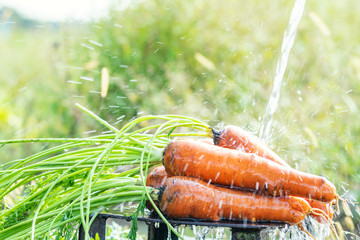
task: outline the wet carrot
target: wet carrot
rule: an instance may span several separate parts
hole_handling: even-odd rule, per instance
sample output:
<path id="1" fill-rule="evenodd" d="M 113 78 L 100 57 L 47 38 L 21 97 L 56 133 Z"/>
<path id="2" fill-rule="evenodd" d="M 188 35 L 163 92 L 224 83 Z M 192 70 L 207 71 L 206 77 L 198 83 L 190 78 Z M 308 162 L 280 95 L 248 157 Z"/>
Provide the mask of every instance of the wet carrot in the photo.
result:
<path id="1" fill-rule="evenodd" d="M 266 146 L 261 140 L 247 132 L 241 128 L 233 125 L 229 125 L 224 128 L 221 132 L 214 131 L 214 143 L 219 146 L 234 149 L 240 149 L 245 152 L 250 153 L 255 153 L 255 154 L 275 162 L 284 166 L 290 167 L 286 162 L 282 160 L 279 156 Z M 316 200 L 305 198 L 312 208 L 316 208 L 321 210 L 328 215 L 329 218 L 332 219 L 334 213 L 331 207 L 332 203 L 324 203 Z M 312 215 L 320 222 L 324 222 L 325 218 L 318 215 Z"/>
<path id="2" fill-rule="evenodd" d="M 158 188 L 164 185 L 165 181 L 168 176 L 165 170 L 165 167 L 163 166 L 157 166 L 159 167 L 155 167 L 148 175 L 146 181 L 146 186 L 150 186 L 154 188 Z"/>
<path id="3" fill-rule="evenodd" d="M 305 199 L 309 204 L 311 208 L 315 209 L 319 209 L 324 212 L 329 219 L 332 219 L 334 214 L 334 212 L 332 208 L 333 202 L 322 202 L 312 199 L 305 198 Z M 327 220 L 324 215 L 319 215 L 311 214 L 318 222 L 322 223 L 326 223 L 327 221 Z"/>
<path id="4" fill-rule="evenodd" d="M 160 198 L 160 210 L 169 216 L 175 218 L 192 218 L 219 221 L 220 219 L 257 221 L 255 220 L 277 221 L 286 222 L 292 224 L 296 224 L 302 221 L 311 210 L 310 206 L 305 200 L 295 197 L 269 197 L 252 193 L 215 186 L 198 179 L 186 177 L 170 177 L 166 180 L 164 189 Z"/>
<path id="5" fill-rule="evenodd" d="M 186 176 L 198 178 L 202 180 L 227 186 L 235 186 L 243 188 L 257 190 L 263 193 L 275 196 L 285 196 L 290 195 L 310 198 L 322 201 L 332 201 L 336 196 L 336 187 L 329 181 L 326 178 L 306 173 L 287 167 L 278 164 L 258 156 L 257 155 L 211 145 L 197 141 L 187 140 L 177 140 L 169 143 L 164 152 L 163 162 L 167 173 L 172 176 Z"/>
<path id="6" fill-rule="evenodd" d="M 229 126 L 224 127 L 222 131 L 218 132 L 215 130 L 213 130 L 214 135 L 213 136 L 214 144 L 219 146 L 228 148 L 233 149 L 240 149 L 248 153 L 253 153 L 261 157 L 268 159 L 284 166 L 291 166 L 288 164 L 274 152 L 269 148 L 266 145 L 262 140 L 251 134 L 239 127 L 231 125 L 227 125 Z"/>
<path id="7" fill-rule="evenodd" d="M 333 217 L 334 212 L 331 206 L 334 203 L 330 202 L 325 203 L 312 199 L 304 198 L 305 201 L 310 205 L 311 209 L 320 209 L 327 216 L 325 216 L 321 214 L 316 214 L 310 213 L 310 215 L 316 219 L 319 223 L 324 223 L 328 222 L 328 219 L 332 219 Z M 164 166 L 160 166 L 155 168 L 149 173 L 146 183 L 147 185 L 155 188 L 159 188 L 163 186 L 164 186 L 166 179 L 169 177 L 165 170 Z M 147 205 L 146 205 L 149 210 L 152 210 L 153 208 L 151 204 L 147 202 Z M 159 207 L 158 203 L 156 200 L 155 204 Z"/>
<path id="8" fill-rule="evenodd" d="M 168 175 L 165 170 L 164 166 L 159 166 L 155 168 L 149 173 L 149 174 L 147 178 L 146 185 L 151 187 L 158 188 L 162 186 L 164 186 L 165 182 L 168 177 Z M 312 209 L 319 209 L 324 212 L 329 219 L 333 219 L 334 212 L 332 208 L 333 203 L 331 202 L 322 202 L 312 199 L 304 198 L 308 203 Z M 311 216 L 315 218 L 318 222 L 323 223 L 324 223 L 328 220 L 325 217 L 317 214 L 311 214 Z M 148 209 L 152 209 L 151 203 L 148 207 Z"/>
<path id="9" fill-rule="evenodd" d="M 159 188 L 163 187 L 168 176 L 165 170 L 164 166 L 156 166 L 148 175 L 146 181 L 146 186 L 149 186 L 155 188 Z M 152 204 L 148 201 L 147 200 L 146 205 L 147 209 L 152 210 L 153 210 L 153 208 Z M 155 201 L 156 206 L 159 207 L 158 203 L 159 202 Z"/>

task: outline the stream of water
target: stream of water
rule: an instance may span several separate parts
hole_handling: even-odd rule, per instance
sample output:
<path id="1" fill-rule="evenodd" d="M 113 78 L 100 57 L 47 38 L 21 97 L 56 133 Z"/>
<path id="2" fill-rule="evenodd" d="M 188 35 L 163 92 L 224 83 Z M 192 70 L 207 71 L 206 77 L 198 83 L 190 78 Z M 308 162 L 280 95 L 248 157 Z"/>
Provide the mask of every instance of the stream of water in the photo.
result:
<path id="1" fill-rule="evenodd" d="M 280 96 L 280 92 L 283 81 L 284 75 L 287 65 L 290 52 L 294 44 L 298 25 L 302 17 L 306 1 L 307 0 L 295 0 L 295 2 L 291 12 L 288 25 L 284 33 L 280 56 L 277 63 L 276 70 L 274 78 L 273 87 L 268 103 L 265 114 L 262 120 L 259 133 L 259 137 L 267 141 L 270 139 L 274 113 L 275 113 L 278 108 Z M 308 239 L 312 239 L 296 226 L 290 226 L 281 229 L 275 228 L 270 228 L 266 229 L 261 232 L 261 239 L 293 239 L 297 240 Z M 330 229 L 328 225 L 319 223 L 311 217 L 307 217 L 303 222 L 303 227 L 316 239 L 324 239 L 330 235 Z"/>
<path id="2" fill-rule="evenodd" d="M 265 140 L 269 140 L 271 133 L 271 129 L 273 120 L 273 116 L 276 111 L 278 107 L 280 96 L 280 92 L 283 80 L 284 75 L 287 65 L 289 54 L 293 46 L 295 41 L 297 28 L 300 21 L 302 17 L 305 5 L 306 0 L 295 0 L 295 2 L 291 12 L 289 22 L 287 27 L 284 33 L 280 56 L 278 60 L 275 74 L 272 92 L 269 99 L 265 114 L 262 121 L 260 128 L 259 137 Z"/>

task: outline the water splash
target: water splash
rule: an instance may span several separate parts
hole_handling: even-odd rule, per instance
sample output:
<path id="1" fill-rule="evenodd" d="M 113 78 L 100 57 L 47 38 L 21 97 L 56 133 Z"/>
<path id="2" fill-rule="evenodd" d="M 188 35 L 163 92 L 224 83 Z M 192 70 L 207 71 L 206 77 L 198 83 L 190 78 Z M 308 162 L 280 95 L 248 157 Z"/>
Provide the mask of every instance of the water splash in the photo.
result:
<path id="1" fill-rule="evenodd" d="M 301 19 L 305 5 L 306 0 L 295 0 L 295 2 L 290 15 L 289 23 L 284 33 L 280 57 L 277 64 L 273 87 L 262 123 L 261 124 L 259 136 L 263 139 L 268 140 L 270 136 L 273 118 L 273 116 L 277 109 L 280 96 L 280 91 L 283 80 L 284 75 L 286 68 L 289 54 L 293 46 L 295 40 L 297 27 Z"/>
<path id="2" fill-rule="evenodd" d="M 192 228 L 194 236 L 196 240 L 204 240 L 210 229 L 209 227 L 203 226 L 197 226 L 193 225 Z"/>
<path id="3" fill-rule="evenodd" d="M 265 229 L 260 232 L 260 239 L 263 240 L 287 239 L 300 240 L 313 240 L 307 234 L 295 225 L 291 226 L 286 226 L 283 228 L 269 228 Z M 320 240 L 325 240 L 329 236 L 331 232 L 330 228 L 328 224 L 324 224 L 317 222 L 314 218 L 310 217 L 306 217 L 303 222 L 303 226 L 315 239 Z"/>
<path id="4" fill-rule="evenodd" d="M 216 228 L 216 234 L 215 239 L 223 239 L 225 234 L 225 228 L 223 227 L 218 227 L 220 228 Z"/>
<path id="5" fill-rule="evenodd" d="M 171 233 L 171 228 L 170 230 L 169 226 L 167 226 L 167 234 L 168 232 L 167 240 L 172 240 Z"/>

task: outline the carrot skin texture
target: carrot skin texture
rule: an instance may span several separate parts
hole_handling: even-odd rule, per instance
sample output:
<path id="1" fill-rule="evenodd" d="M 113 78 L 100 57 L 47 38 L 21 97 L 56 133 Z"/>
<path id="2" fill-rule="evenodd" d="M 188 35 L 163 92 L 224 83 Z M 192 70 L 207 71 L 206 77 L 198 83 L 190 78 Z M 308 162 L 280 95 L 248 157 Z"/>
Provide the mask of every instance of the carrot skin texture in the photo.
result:
<path id="1" fill-rule="evenodd" d="M 157 166 L 159 167 L 155 167 L 148 175 L 146 181 L 146 186 L 149 186 L 154 188 L 158 188 L 164 185 L 165 181 L 168 176 L 165 170 L 165 167 L 163 166 Z"/>
<path id="2" fill-rule="evenodd" d="M 149 186 L 155 188 L 159 188 L 163 187 L 168 176 L 165 170 L 164 166 L 159 166 L 152 169 L 152 170 L 148 175 L 146 181 L 146 186 Z M 152 210 L 154 209 L 150 201 L 146 201 L 146 208 L 150 210 Z M 154 202 L 157 207 L 159 207 L 158 200 L 154 201 Z"/>
<path id="3" fill-rule="evenodd" d="M 241 149 L 245 152 L 249 153 L 253 153 L 261 157 L 268 159 L 281 165 L 290 167 L 290 165 L 288 164 L 274 152 L 263 143 L 262 140 L 253 135 L 252 135 L 243 129 L 239 127 L 231 125 L 227 125 L 229 126 L 224 127 L 222 131 L 218 133 L 214 133 L 214 143 L 218 146 L 233 149 Z"/>
<path id="4" fill-rule="evenodd" d="M 218 221 L 221 219 L 238 220 L 242 220 L 246 219 L 252 221 L 260 220 L 279 221 L 295 224 L 301 222 L 310 211 L 311 209 L 308 203 L 303 199 L 294 197 L 284 198 L 277 198 L 271 197 L 215 186 L 198 179 L 186 177 L 169 177 L 166 181 L 160 204 L 160 210 L 172 218 L 189 218 L 204 219 Z"/>
<path id="5" fill-rule="evenodd" d="M 305 199 L 309 204 L 311 208 L 315 209 L 319 209 L 326 213 L 329 218 L 332 219 L 333 219 L 334 212 L 332 208 L 333 202 L 328 202 L 326 203 L 322 202 L 312 199 L 305 198 Z M 325 223 L 327 222 L 325 218 L 326 217 L 323 217 L 318 215 L 310 214 L 320 223 Z"/>
<path id="6" fill-rule="evenodd" d="M 334 200 L 336 193 L 336 188 L 332 183 L 323 177 L 318 176 L 306 173 L 283 166 L 258 156 L 257 155 L 211 145 L 197 141 L 187 140 L 171 141 L 166 148 L 164 154 L 163 162 L 167 173 L 171 176 L 185 176 L 198 178 L 202 180 L 227 186 L 235 186 L 243 188 L 256 190 L 274 196 L 285 196 L 290 195 L 309 198 L 328 202 Z"/>
<path id="7" fill-rule="evenodd" d="M 149 186 L 156 188 L 160 188 L 160 187 L 164 186 L 165 182 L 168 177 L 168 175 L 165 170 L 164 166 L 159 166 L 155 168 L 149 173 L 149 174 L 147 178 L 146 185 Z M 304 198 L 310 206 L 312 208 L 320 209 L 320 210 L 324 211 L 330 219 L 332 219 L 334 214 L 334 212 L 332 208 L 333 203 L 331 202 L 325 202 L 327 203 L 322 202 L 312 199 Z M 313 217 L 319 222 L 324 224 L 327 220 L 323 217 L 318 215 L 310 214 Z M 306 209 L 306 206 L 299 206 L 298 209 Z M 151 210 L 153 206 L 147 204 L 147 208 Z"/>
<path id="8" fill-rule="evenodd" d="M 222 131 L 218 133 L 214 132 L 214 141 L 218 146 L 225 147 L 232 149 L 240 149 L 248 153 L 254 153 L 269 160 L 277 163 L 284 166 L 290 167 L 286 162 L 282 160 L 279 156 L 266 146 L 261 140 L 247 132 L 243 129 L 239 127 L 231 125 L 227 125 Z M 312 208 L 316 208 L 324 211 L 332 220 L 334 212 L 331 207 L 332 203 L 325 203 L 312 199 L 305 198 Z M 324 218 L 314 215 L 317 220 Z"/>
<path id="9" fill-rule="evenodd" d="M 155 188 L 159 188 L 165 185 L 166 180 L 168 176 L 165 170 L 164 166 L 158 166 L 153 169 L 148 175 L 146 183 L 147 186 L 150 186 Z M 327 206 L 330 204 L 323 203 L 315 200 L 305 199 L 310 205 L 310 207 L 313 207 L 318 208 L 324 211 L 329 214 L 328 212 L 329 208 Z M 301 201 L 294 201 L 293 208 L 303 212 L 308 210 L 308 208 L 307 204 L 300 204 L 304 202 L 300 200 Z M 229 207 L 228 205 L 226 209 L 220 210 L 220 213 L 223 213 L 225 210 L 225 216 L 229 216 L 229 220 L 231 218 L 230 215 L 234 214 L 230 205 L 230 213 L 229 211 Z M 320 222 L 324 222 L 324 219 L 322 217 L 314 215 L 313 217 L 314 217 Z M 148 209 L 152 210 L 153 208 L 151 204 L 147 203 L 147 205 L 146 205 Z M 332 218 L 333 211 L 330 217 Z M 156 203 L 159 208 L 157 201 Z M 235 213 L 236 215 L 236 210 Z"/>

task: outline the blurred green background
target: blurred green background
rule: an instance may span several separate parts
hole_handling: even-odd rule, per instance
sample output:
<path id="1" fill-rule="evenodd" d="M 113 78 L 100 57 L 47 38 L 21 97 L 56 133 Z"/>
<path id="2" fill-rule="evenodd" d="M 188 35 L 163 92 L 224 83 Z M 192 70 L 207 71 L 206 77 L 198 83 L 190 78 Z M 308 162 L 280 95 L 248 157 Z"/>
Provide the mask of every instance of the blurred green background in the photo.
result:
<path id="1" fill-rule="evenodd" d="M 118 127 L 133 117 L 148 114 L 163 114 L 170 113 L 186 115 L 201 119 L 218 128 L 227 124 L 239 125 L 257 135 L 272 88 L 274 73 L 280 51 L 283 34 L 288 22 L 294 1 L 245 1 L 241 0 L 213 1 L 148 0 L 134 2 L 122 10 L 114 2 L 105 18 L 87 22 L 42 22 L 25 19 L 10 8 L 3 8 L 0 12 L 0 139 L 40 137 L 82 137 L 101 133 L 104 129 L 73 107 L 77 101 Z M 269 145 L 292 166 L 304 171 L 327 176 L 336 186 L 339 193 L 354 201 L 360 201 L 360 123 L 359 119 L 360 97 L 360 6 L 356 0 L 307 1 L 294 46 L 290 55 L 281 92 L 279 108 L 275 114 L 272 135 Z M 48 146 L 39 144 L 23 144 L 0 147 L 0 163 L 31 154 Z M 110 71 L 109 92 L 105 98 L 100 97 L 100 79 L 103 66 Z M 347 223 L 345 215 L 341 218 L 345 229 L 359 232 L 359 207 L 353 211 L 356 226 Z"/>

